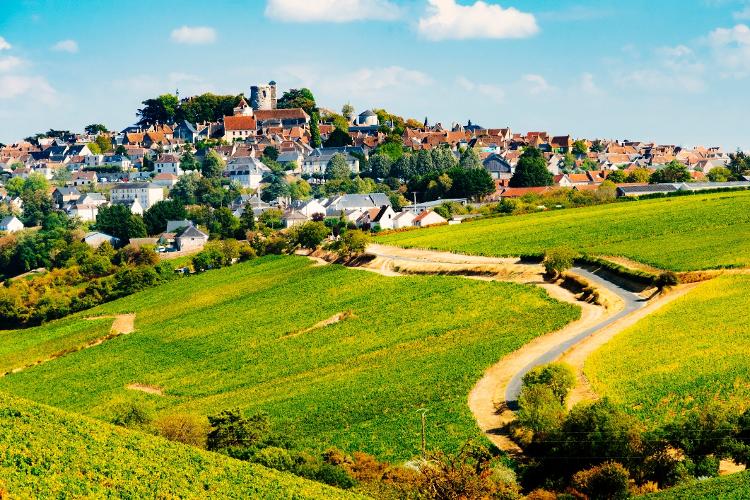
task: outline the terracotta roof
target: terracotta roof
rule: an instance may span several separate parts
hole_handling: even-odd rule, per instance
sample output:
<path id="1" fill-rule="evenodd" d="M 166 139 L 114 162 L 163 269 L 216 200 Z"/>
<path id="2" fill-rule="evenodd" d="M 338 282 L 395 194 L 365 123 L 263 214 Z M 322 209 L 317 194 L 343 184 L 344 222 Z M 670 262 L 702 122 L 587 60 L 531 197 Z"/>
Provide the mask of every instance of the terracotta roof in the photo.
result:
<path id="1" fill-rule="evenodd" d="M 257 123 L 255 117 L 251 116 L 224 116 L 224 126 L 225 130 L 257 130 Z"/>
<path id="2" fill-rule="evenodd" d="M 293 108 L 291 109 L 259 110 L 254 112 L 255 117 L 258 121 L 262 121 L 276 119 L 298 119 L 309 118 L 303 109 L 299 108 Z"/>

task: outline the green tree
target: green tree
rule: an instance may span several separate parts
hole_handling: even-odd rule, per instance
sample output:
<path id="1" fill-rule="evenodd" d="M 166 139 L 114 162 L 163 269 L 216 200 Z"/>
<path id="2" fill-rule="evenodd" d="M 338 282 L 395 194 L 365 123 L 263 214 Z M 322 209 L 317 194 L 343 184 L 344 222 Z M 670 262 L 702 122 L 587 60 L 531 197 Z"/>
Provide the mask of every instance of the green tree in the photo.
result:
<path id="1" fill-rule="evenodd" d="M 551 277 L 556 278 L 573 266 L 577 253 L 568 247 L 557 247 L 546 250 L 543 263 L 547 274 Z"/>
<path id="2" fill-rule="evenodd" d="M 233 238 L 237 235 L 241 228 L 240 220 L 234 216 L 231 210 L 227 207 L 219 207 L 212 212 L 211 220 L 208 227 L 212 237 L 224 238 Z"/>
<path id="3" fill-rule="evenodd" d="M 261 197 L 264 201 L 269 202 L 282 198 L 290 197 L 291 193 L 291 189 L 289 184 L 283 176 L 277 175 L 272 178 L 270 183 L 263 188 Z"/>
<path id="4" fill-rule="evenodd" d="M 599 140 L 595 140 L 592 144 L 591 148 L 590 149 L 592 152 L 601 153 L 605 151 L 605 145 Z"/>
<path id="5" fill-rule="evenodd" d="M 330 229 L 322 222 L 316 222 L 310 221 L 293 227 L 290 232 L 290 241 L 292 246 L 299 246 L 308 249 L 313 250 L 320 246 L 321 244 L 330 233 Z"/>
<path id="6" fill-rule="evenodd" d="M 203 176 L 208 179 L 217 178 L 221 177 L 225 167 L 225 161 L 214 151 L 210 151 L 205 156 L 201 166 L 201 172 Z"/>
<path id="7" fill-rule="evenodd" d="M 648 183 L 651 177 L 651 173 L 649 169 L 640 167 L 642 168 L 636 168 L 629 172 L 626 178 L 626 182 L 631 183 Z"/>
<path id="8" fill-rule="evenodd" d="M 174 123 L 177 110 L 179 106 L 179 100 L 176 95 L 168 94 L 164 94 L 156 98 L 146 100 L 142 102 L 143 107 L 137 110 L 138 125 L 145 126 L 150 126 L 159 123 Z"/>
<path id="9" fill-rule="evenodd" d="M 267 146 L 263 151 L 263 155 L 264 159 L 269 159 L 273 161 L 277 160 L 279 156 L 279 150 L 275 147 L 271 146 Z"/>
<path id="10" fill-rule="evenodd" d="M 114 153 L 118 155 L 125 156 L 127 156 L 127 150 L 124 146 L 120 144 L 115 149 Z"/>
<path id="11" fill-rule="evenodd" d="M 657 170 L 651 175 L 650 180 L 651 183 L 666 183 L 689 182 L 692 178 L 688 169 L 685 165 L 676 160 L 672 160 L 662 168 Z"/>
<path id="12" fill-rule="evenodd" d="M 19 177 L 11 177 L 4 186 L 6 190 L 8 195 L 12 197 L 16 197 L 20 196 L 23 191 L 25 182 L 23 178 Z"/>
<path id="13" fill-rule="evenodd" d="M 495 191 L 495 184 L 490 174 L 483 168 L 479 168 L 465 169 L 460 167 L 447 172 L 452 181 L 450 189 L 450 195 L 459 198 L 465 198 L 479 201 L 489 194 Z"/>
<path id="14" fill-rule="evenodd" d="M 532 147 L 527 147 L 521 155 L 517 164 L 515 172 L 508 183 L 512 187 L 524 187 L 547 186 L 552 185 L 553 181 L 553 177 L 551 173 L 547 168 L 547 163 L 542 153 L 539 149 Z"/>
<path id="15" fill-rule="evenodd" d="M 589 500 L 622 500 L 630 498 L 629 486 L 630 476 L 629 472 L 624 466 L 617 462 L 613 461 L 609 461 L 589 469 L 577 472 L 572 479 L 572 485 L 575 490 L 585 495 Z"/>
<path id="16" fill-rule="evenodd" d="M 393 162 L 387 154 L 377 153 L 370 157 L 369 161 L 370 171 L 373 177 L 377 179 L 383 179 L 389 177 Z"/>
<path id="17" fill-rule="evenodd" d="M 341 147 L 348 146 L 352 145 L 352 139 L 348 132 L 346 132 L 336 127 L 329 135 L 325 142 L 322 144 L 326 147 Z"/>
<path id="18" fill-rule="evenodd" d="M 416 175 L 423 176 L 431 174 L 436 172 L 435 166 L 433 161 L 431 151 L 423 149 L 417 152 L 416 157 Z"/>
<path id="19" fill-rule="evenodd" d="M 625 182 L 626 178 L 625 173 L 621 170 L 614 170 L 609 172 L 609 173 L 606 179 L 616 184 L 622 183 Z"/>
<path id="20" fill-rule="evenodd" d="M 318 123 L 320 119 L 319 115 L 316 111 L 311 113 L 310 125 L 311 143 L 312 148 L 318 148 L 322 146 L 322 141 Z"/>
<path id="21" fill-rule="evenodd" d="M 536 367 L 525 374 L 522 380 L 524 387 L 529 387 L 543 385 L 550 388 L 561 405 L 565 405 L 570 390 L 574 388 L 576 383 L 576 375 L 572 368 L 568 364 L 556 362 Z"/>
<path id="22" fill-rule="evenodd" d="M 476 169 L 483 168 L 483 165 L 476 151 L 472 147 L 468 147 L 462 152 L 459 164 L 462 168 L 467 169 Z"/>
<path id="23" fill-rule="evenodd" d="M 177 182 L 170 191 L 170 197 L 184 205 L 193 205 L 198 202 L 197 197 L 198 182 L 200 178 L 195 174 L 189 173 L 179 177 Z"/>
<path id="24" fill-rule="evenodd" d="M 196 171 L 200 169 L 201 165 L 194 153 L 188 149 L 183 152 L 180 158 L 180 168 L 184 171 Z"/>
<path id="25" fill-rule="evenodd" d="M 95 144 L 98 146 L 101 153 L 105 153 L 112 150 L 112 146 L 111 139 L 103 134 L 98 134 L 95 140 Z"/>
<path id="26" fill-rule="evenodd" d="M 173 199 L 171 200 L 163 200 L 156 203 L 146 210 L 143 217 L 148 234 L 155 235 L 162 233 L 167 230 L 167 221 L 172 220 L 184 220 L 187 216 L 187 212 L 184 205 L 178 200 Z"/>
<path id="27" fill-rule="evenodd" d="M 390 157 L 394 162 L 401 158 L 404 154 L 403 145 L 400 138 L 396 138 L 396 140 L 394 141 L 387 140 L 376 149 L 376 153 L 384 154 Z"/>
<path id="28" fill-rule="evenodd" d="M 326 167 L 325 174 L 325 178 L 328 180 L 338 180 L 349 179 L 351 175 L 351 170 L 347 162 L 346 155 L 339 153 L 337 153 L 330 159 Z"/>
<path id="29" fill-rule="evenodd" d="M 309 199 L 311 197 L 312 189 L 309 183 L 303 179 L 300 179 L 296 181 L 289 184 L 289 195 L 292 201 L 305 200 Z"/>
<path id="30" fill-rule="evenodd" d="M 96 219 L 96 226 L 97 230 L 118 238 L 124 243 L 133 238 L 139 238 L 148 236 L 145 224 L 140 216 L 131 213 L 128 207 L 124 205 L 100 206 Z"/>
<path id="31" fill-rule="evenodd" d="M 261 443 L 270 433 L 270 420 L 265 414 L 256 414 L 249 417 L 244 417 L 239 409 L 223 410 L 217 415 L 207 417 L 211 428 L 207 438 L 207 448 L 212 451 L 224 451 L 235 448 L 251 448 Z"/>
<path id="32" fill-rule="evenodd" d="M 269 228 L 273 229 L 277 229 L 281 228 L 282 224 L 282 218 L 283 214 L 281 210 L 277 209 L 269 209 L 262 212 L 258 219 L 259 222 Z"/>
<path id="33" fill-rule="evenodd" d="M 310 116 L 316 108 L 316 104 L 314 96 L 310 90 L 306 88 L 299 89 L 291 89 L 284 93 L 281 98 L 278 99 L 277 106 L 280 109 L 303 108 Z"/>
<path id="34" fill-rule="evenodd" d="M 350 121 L 354 118 L 354 114 L 355 112 L 354 107 L 348 102 L 342 106 L 341 114 L 348 120 Z"/>
<path id="35" fill-rule="evenodd" d="M 730 153 L 730 160 L 726 167 L 732 172 L 732 180 L 742 180 L 742 178 L 750 173 L 750 157 L 743 152 L 738 150 L 736 153 Z"/>
<path id="36" fill-rule="evenodd" d="M 23 202 L 23 214 L 21 219 L 25 226 L 37 226 L 53 211 L 53 203 L 49 193 L 49 183 L 42 174 L 32 173 L 29 177 L 22 181 L 20 193 L 15 195 L 20 197 Z M 17 192 L 18 184 L 14 181 L 11 187 L 13 192 Z M 11 188 L 7 191 L 11 194 Z"/>
<path id="37" fill-rule="evenodd" d="M 578 140 L 574 141 L 572 149 L 572 153 L 577 156 L 587 155 L 588 151 L 588 147 L 585 140 Z"/>
<path id="38" fill-rule="evenodd" d="M 733 174 L 728 168 L 724 167 L 715 167 L 710 170 L 707 175 L 709 181 L 714 182 L 725 182 L 729 181 L 733 178 Z"/>
<path id="39" fill-rule="evenodd" d="M 541 435 L 547 435 L 558 429 L 565 415 L 565 409 L 550 387 L 545 385 L 531 385 L 523 387 L 518 402 L 519 409 L 517 416 L 519 424 L 533 431 L 538 438 Z"/>
<path id="40" fill-rule="evenodd" d="M 92 135 L 96 135 L 101 133 L 105 133 L 109 132 L 105 125 L 101 124 L 90 124 L 85 127 L 84 130 L 87 134 Z"/>
<path id="41" fill-rule="evenodd" d="M 340 238 L 337 250 L 339 255 L 343 257 L 349 257 L 363 253 L 366 249 L 370 241 L 370 238 L 368 234 L 359 230 L 347 230 Z"/>
<path id="42" fill-rule="evenodd" d="M 239 219 L 240 221 L 240 228 L 246 231 L 254 231 L 256 228 L 256 222 L 254 213 L 252 207 L 248 206 L 245 206 L 241 215 Z"/>

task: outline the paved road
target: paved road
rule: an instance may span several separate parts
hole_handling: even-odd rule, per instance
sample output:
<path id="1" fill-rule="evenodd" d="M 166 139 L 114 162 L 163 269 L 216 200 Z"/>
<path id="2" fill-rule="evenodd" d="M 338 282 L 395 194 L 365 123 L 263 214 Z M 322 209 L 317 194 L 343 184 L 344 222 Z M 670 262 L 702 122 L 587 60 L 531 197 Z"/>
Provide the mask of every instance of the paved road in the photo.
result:
<path id="1" fill-rule="evenodd" d="M 605 288 L 623 300 L 624 307 L 620 312 L 593 326 L 573 338 L 559 344 L 534 360 L 513 376 L 506 388 L 505 398 L 511 408 L 515 409 L 517 399 L 521 392 L 523 376 L 535 367 L 552 362 L 573 346 L 600 330 L 637 310 L 646 306 L 648 302 L 638 295 L 623 288 L 583 268 L 577 267 L 571 270 L 598 287 Z"/>

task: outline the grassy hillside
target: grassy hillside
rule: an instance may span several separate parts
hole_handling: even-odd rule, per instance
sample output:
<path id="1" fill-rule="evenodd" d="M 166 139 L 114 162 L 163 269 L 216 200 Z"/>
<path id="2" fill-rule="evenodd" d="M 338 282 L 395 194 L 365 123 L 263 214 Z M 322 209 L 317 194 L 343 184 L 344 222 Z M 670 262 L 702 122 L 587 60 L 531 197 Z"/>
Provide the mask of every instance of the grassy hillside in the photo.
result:
<path id="1" fill-rule="evenodd" d="M 289 434 L 299 446 L 317 450 L 333 445 L 351 451 L 364 450 L 386 459 L 407 459 L 418 453 L 420 442 L 420 408 L 428 408 L 428 446 L 455 451 L 466 440 L 480 435 L 466 403 L 467 393 L 488 366 L 535 337 L 559 328 L 580 315 L 579 308 L 552 300 L 539 288 L 506 283 L 482 282 L 456 277 L 387 277 L 337 266 L 315 267 L 302 257 L 269 257 L 171 283 L 87 311 L 85 316 L 136 312 L 136 332 L 0 379 L 0 390 L 97 417 L 110 418 L 112 401 L 135 400 L 163 414 L 185 412 L 209 415 L 237 405 L 248 412 L 267 411 L 279 430 Z M 80 315 L 33 330 L 33 335 L 49 334 L 78 344 L 105 321 L 83 321 Z M 17 363 L 26 349 L 25 331 L 5 333 L 0 354 L 0 366 Z M 133 382 L 163 388 L 163 397 L 125 388 Z M 326 327 L 303 331 L 341 312 L 353 316 Z"/>
<path id="2" fill-rule="evenodd" d="M 701 195 L 641 201 L 547 212 L 537 214 L 489 219 L 453 226 L 445 226 L 392 234 L 376 238 L 380 243 L 495 256 L 542 255 L 547 248 L 565 245 L 593 254 L 623 256 L 662 268 L 682 271 L 723 267 L 746 267 L 750 265 L 750 192 L 738 192 Z"/>
<path id="3" fill-rule="evenodd" d="M 350 498 L 354 495 L 313 482 L 152 436 L 126 430 L 0 393 L 0 496 L 14 498 L 68 498 L 72 497 L 165 498 Z"/>
<path id="4" fill-rule="evenodd" d="M 750 325 L 746 316 L 750 308 L 750 275 L 736 275 L 723 277 L 701 284 L 694 290 L 620 334 L 592 355 L 586 363 L 585 371 L 598 393 L 607 395 L 633 409 L 635 413 L 656 424 L 687 408 L 716 399 L 734 401 L 740 409 L 746 407 L 750 398 Z"/>
<path id="5" fill-rule="evenodd" d="M 707 499 L 724 500 L 745 499 L 750 498 L 750 472 L 741 472 L 743 473 L 733 474 L 728 476 L 698 481 L 673 488 L 645 497 L 656 500 L 690 500 L 700 498 Z"/>

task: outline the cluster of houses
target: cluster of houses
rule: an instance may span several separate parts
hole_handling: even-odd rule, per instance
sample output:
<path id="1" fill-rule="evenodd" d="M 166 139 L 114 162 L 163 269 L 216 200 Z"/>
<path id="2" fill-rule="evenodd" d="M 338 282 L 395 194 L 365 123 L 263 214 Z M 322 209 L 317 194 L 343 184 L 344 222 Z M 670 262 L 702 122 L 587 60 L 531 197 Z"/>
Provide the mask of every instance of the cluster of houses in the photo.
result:
<path id="1" fill-rule="evenodd" d="M 286 167 L 289 175 L 321 183 L 328 163 L 336 155 L 342 155 L 353 174 L 360 174 L 360 158 L 366 158 L 387 139 L 382 127 L 393 127 L 393 122 L 382 123 L 377 114 L 370 110 L 348 117 L 351 146 L 316 148 L 312 146 L 311 116 L 300 108 L 278 109 L 276 82 L 251 87 L 249 102 L 242 97 L 229 116 L 215 122 L 158 124 L 145 127 L 133 126 L 118 132 L 38 138 L 35 143 L 23 141 L 0 148 L 0 203 L 6 205 L 14 215 L 3 219 L 0 231 L 17 231 L 22 205 L 20 198 L 8 197 L 1 184 L 13 177 L 26 178 L 35 172 L 58 185 L 52 195 L 57 208 L 85 221 L 94 221 L 102 204 L 122 204 L 138 215 L 168 196 L 168 192 L 188 170 L 180 160 L 187 145 L 211 139 L 216 145 L 210 148 L 227 162 L 223 175 L 249 191 L 257 191 L 270 170 L 262 161 L 266 148 L 273 147 L 278 154 L 277 161 Z M 695 182 L 684 186 L 666 186 L 639 184 L 619 185 L 618 194 L 624 196 L 668 190 L 698 189 L 712 169 L 725 166 L 731 157 L 719 147 L 685 147 L 634 141 L 596 140 L 574 140 L 570 135 L 554 136 L 542 131 L 515 133 L 508 128 L 489 129 L 471 122 L 444 127 L 439 123 L 431 126 L 426 118 L 422 124 L 411 120 L 402 135 L 402 147 L 414 151 L 446 147 L 459 156 L 463 148 L 473 148 L 496 184 L 496 189 L 486 201 L 522 196 L 530 192 L 543 192 L 549 188 L 512 188 L 508 185 L 524 148 L 532 145 L 540 150 L 554 179 L 554 186 L 583 190 L 596 190 L 616 168 L 627 174 L 640 168 L 653 172 L 673 160 L 686 164 Z M 285 211 L 284 225 L 293 225 L 318 215 L 343 217 L 357 226 L 390 229 L 447 222 L 431 209 L 416 212 L 413 206 L 395 214 L 386 196 L 376 194 L 352 195 L 290 204 L 287 200 L 279 202 Z M 238 215 L 248 206 L 259 212 L 271 206 L 260 201 L 246 203 L 251 196 L 232 207 Z M 336 129 L 324 119 L 330 112 L 321 109 L 322 121 L 317 124 L 322 138 L 327 139 Z M 111 152 L 101 153 L 101 137 L 110 140 Z M 198 162 L 207 149 L 196 151 Z M 154 168 L 143 168 L 148 160 Z"/>

